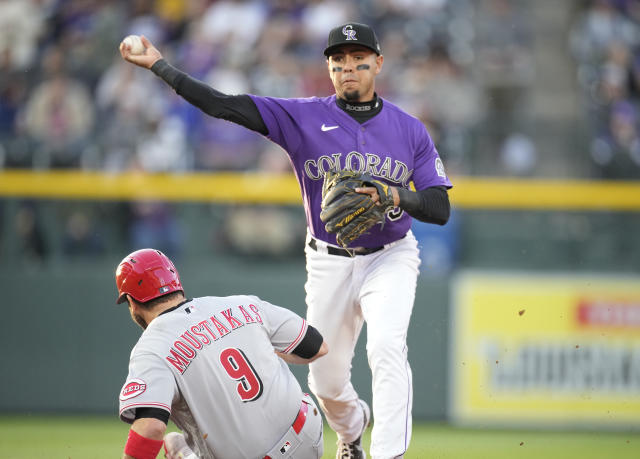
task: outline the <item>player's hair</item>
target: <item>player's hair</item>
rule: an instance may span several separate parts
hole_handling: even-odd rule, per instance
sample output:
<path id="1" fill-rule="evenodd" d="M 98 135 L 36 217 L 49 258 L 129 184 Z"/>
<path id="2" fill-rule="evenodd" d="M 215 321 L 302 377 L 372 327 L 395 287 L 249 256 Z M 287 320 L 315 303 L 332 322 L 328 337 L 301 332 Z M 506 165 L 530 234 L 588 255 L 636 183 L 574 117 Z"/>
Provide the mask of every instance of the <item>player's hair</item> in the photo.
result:
<path id="1" fill-rule="evenodd" d="M 155 298 L 143 303 L 139 302 L 131 297 L 133 301 L 136 301 L 141 307 L 145 309 L 150 310 L 163 303 L 169 302 L 179 298 L 185 298 L 183 291 L 175 291 L 165 295 Z"/>

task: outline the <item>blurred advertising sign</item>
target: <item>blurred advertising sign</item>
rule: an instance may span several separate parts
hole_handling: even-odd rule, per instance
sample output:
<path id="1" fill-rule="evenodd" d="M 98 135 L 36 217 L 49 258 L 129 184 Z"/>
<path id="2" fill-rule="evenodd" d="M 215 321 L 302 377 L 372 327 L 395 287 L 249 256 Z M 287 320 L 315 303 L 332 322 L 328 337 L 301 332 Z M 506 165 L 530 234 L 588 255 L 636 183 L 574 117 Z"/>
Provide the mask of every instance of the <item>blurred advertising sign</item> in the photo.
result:
<path id="1" fill-rule="evenodd" d="M 450 415 L 453 421 L 463 424 L 528 425 L 578 425 L 640 426 L 640 277 L 593 275 L 578 276 L 561 273 L 543 275 L 532 273 L 509 274 L 476 272 L 463 272 L 453 280 L 450 355 Z"/>

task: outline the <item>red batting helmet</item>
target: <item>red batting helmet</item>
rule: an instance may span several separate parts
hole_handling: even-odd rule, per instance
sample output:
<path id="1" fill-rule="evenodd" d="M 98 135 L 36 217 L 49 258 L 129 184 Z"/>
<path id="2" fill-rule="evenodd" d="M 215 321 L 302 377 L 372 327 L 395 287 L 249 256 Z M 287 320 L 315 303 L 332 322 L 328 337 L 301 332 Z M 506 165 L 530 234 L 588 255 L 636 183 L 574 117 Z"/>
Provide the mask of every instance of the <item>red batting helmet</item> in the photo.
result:
<path id="1" fill-rule="evenodd" d="M 142 249 L 133 252 L 123 259 L 118 266 L 115 274 L 118 296 L 117 303 L 122 303 L 126 301 L 126 294 L 130 295 L 139 302 L 143 303 L 175 291 L 183 291 L 178 272 L 170 259 L 157 249 Z"/>

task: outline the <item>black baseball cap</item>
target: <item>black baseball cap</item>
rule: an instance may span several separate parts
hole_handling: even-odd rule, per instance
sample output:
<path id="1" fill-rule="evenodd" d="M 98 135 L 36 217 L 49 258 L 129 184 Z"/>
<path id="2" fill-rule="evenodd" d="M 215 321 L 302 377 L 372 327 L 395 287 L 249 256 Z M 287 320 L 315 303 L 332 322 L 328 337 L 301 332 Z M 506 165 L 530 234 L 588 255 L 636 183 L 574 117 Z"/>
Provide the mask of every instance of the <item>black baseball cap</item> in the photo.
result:
<path id="1" fill-rule="evenodd" d="M 339 26 L 332 29 L 329 33 L 327 47 L 324 51 L 324 55 L 328 57 L 340 46 L 345 45 L 361 45 L 370 49 L 380 56 L 381 52 L 379 43 L 375 33 L 371 27 L 365 24 L 351 22 Z"/>

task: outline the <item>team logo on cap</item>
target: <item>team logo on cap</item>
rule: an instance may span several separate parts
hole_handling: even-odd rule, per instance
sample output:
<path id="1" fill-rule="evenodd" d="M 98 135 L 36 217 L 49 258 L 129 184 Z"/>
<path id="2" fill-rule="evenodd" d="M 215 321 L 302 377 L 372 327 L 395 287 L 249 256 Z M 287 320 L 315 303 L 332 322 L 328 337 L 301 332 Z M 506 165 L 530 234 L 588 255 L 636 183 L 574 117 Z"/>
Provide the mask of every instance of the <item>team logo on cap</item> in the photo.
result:
<path id="1" fill-rule="evenodd" d="M 357 41 L 356 35 L 356 31 L 354 29 L 353 31 L 353 26 L 349 24 L 350 25 L 345 25 L 342 30 L 342 33 L 346 36 L 346 40 L 353 40 Z"/>

